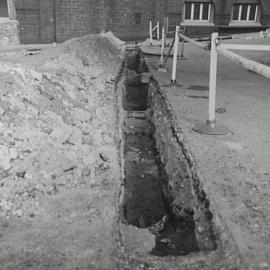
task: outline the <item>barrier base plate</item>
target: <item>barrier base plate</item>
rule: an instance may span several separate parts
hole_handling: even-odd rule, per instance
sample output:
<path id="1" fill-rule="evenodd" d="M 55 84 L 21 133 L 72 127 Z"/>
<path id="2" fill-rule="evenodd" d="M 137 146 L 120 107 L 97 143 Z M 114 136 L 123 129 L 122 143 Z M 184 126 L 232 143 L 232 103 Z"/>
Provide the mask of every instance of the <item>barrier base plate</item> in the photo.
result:
<path id="1" fill-rule="evenodd" d="M 167 84 L 160 85 L 163 87 L 178 88 L 184 87 L 182 86 L 184 85 L 179 84 L 176 82 L 170 81 L 172 82 L 170 82 Z"/>
<path id="2" fill-rule="evenodd" d="M 159 67 L 158 70 L 160 72 L 167 73 L 167 69 L 164 67 Z"/>
<path id="3" fill-rule="evenodd" d="M 204 134 L 211 135 L 223 135 L 232 134 L 232 131 L 230 130 L 226 127 L 215 123 L 213 127 L 208 121 L 207 123 L 203 123 L 195 125 L 193 128 L 194 131 Z"/>

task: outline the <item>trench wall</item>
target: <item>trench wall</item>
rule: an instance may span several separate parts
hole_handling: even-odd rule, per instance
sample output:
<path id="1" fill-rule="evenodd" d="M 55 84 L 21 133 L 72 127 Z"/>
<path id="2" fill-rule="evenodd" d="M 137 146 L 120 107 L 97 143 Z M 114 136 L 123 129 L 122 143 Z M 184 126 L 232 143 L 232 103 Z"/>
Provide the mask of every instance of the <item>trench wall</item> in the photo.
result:
<path id="1" fill-rule="evenodd" d="M 209 265 L 215 269 L 246 269 L 246 267 L 229 229 L 224 221 L 217 211 L 217 207 L 215 202 L 210 195 L 206 195 L 196 167 L 196 163 L 193 158 L 188 147 L 188 143 L 176 122 L 173 114 L 171 106 L 165 95 L 159 87 L 158 82 L 153 78 L 149 85 L 149 96 L 148 101 L 151 106 L 151 120 L 155 128 L 155 134 L 156 146 L 168 177 L 167 188 L 168 192 L 167 196 L 171 202 L 172 209 L 175 215 L 179 214 L 180 209 L 190 208 L 194 208 L 195 233 L 198 243 L 200 251 L 212 251 L 211 255 L 207 258 Z M 192 198 L 187 194 L 192 194 Z M 186 188 L 189 184 L 190 189 Z"/>
<path id="2" fill-rule="evenodd" d="M 151 103 L 152 121 L 155 128 L 155 135 L 156 145 L 160 155 L 161 161 L 164 165 L 168 178 L 168 196 L 171 203 L 172 209 L 175 215 L 179 216 L 184 209 L 191 209 L 195 210 L 194 218 L 195 224 L 195 232 L 199 245 L 198 249 L 208 251 L 216 249 L 214 232 L 212 230 L 212 214 L 209 208 L 209 202 L 197 176 L 194 173 L 191 168 L 193 163 L 189 156 L 185 153 L 184 146 L 181 142 L 179 136 L 181 131 L 175 129 L 177 125 L 174 123 L 173 116 L 170 110 L 170 105 L 166 102 L 166 98 L 162 93 L 158 91 L 158 85 L 153 81 L 149 86 L 149 102 Z"/>

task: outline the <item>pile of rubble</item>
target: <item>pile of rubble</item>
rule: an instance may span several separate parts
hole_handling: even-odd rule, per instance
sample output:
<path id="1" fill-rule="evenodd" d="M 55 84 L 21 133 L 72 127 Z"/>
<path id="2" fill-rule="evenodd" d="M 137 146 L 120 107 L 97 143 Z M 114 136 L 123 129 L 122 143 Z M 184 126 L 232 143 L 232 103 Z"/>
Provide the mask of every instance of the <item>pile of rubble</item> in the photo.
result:
<path id="1" fill-rule="evenodd" d="M 43 50 L 37 55 L 16 57 L 16 61 L 11 58 L 2 60 L 0 64 L 0 197 L 0 216 L 8 218 L 12 216 L 35 216 L 42 208 L 40 197 L 57 193 L 63 188 L 90 187 L 94 185 L 105 185 L 114 163 L 118 161 L 113 150 L 115 143 L 115 104 L 114 79 L 118 72 L 121 61 L 120 52 L 122 43 L 110 34 L 90 35 L 82 38 L 68 41 L 61 45 L 53 46 Z"/>

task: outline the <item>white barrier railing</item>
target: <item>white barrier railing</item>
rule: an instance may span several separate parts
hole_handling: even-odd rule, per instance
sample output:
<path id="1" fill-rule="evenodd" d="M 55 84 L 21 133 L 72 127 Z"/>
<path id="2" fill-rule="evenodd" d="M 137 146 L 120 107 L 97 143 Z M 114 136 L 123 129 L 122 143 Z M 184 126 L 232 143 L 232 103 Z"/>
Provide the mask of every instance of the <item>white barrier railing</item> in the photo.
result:
<path id="1" fill-rule="evenodd" d="M 161 51 L 160 66 L 162 66 L 164 62 L 164 55 L 166 39 L 165 32 L 165 27 L 162 27 L 162 36 Z"/>
<path id="2" fill-rule="evenodd" d="M 223 55 L 224 56 L 234 62 L 238 64 L 239 64 L 246 69 L 254 72 L 258 74 L 267 78 L 270 78 L 270 67 L 252 60 L 248 59 L 237 54 L 233 52 L 229 51 L 229 49 L 236 50 L 247 50 L 266 51 L 270 51 L 270 45 L 241 45 L 237 46 L 236 44 L 218 44 L 216 48 L 219 54 Z"/>
<path id="3" fill-rule="evenodd" d="M 161 71 L 162 69 L 163 73 L 166 69 L 165 66 L 170 55 L 175 43 L 175 36 L 173 39 L 171 43 L 170 47 L 168 51 L 165 60 L 164 58 L 166 39 L 166 34 L 165 32 L 165 37 L 162 41 L 161 50 L 161 54 L 159 67 L 159 71 Z"/>
<path id="4" fill-rule="evenodd" d="M 216 124 L 216 93 L 218 54 L 222 55 L 234 62 L 239 64 L 245 68 L 267 78 L 270 78 L 270 67 L 257 62 L 252 60 L 248 59 L 228 50 L 247 50 L 266 51 L 270 51 L 270 45 L 256 45 L 234 44 L 221 44 L 220 39 L 218 33 L 213 33 L 211 36 L 211 46 L 208 45 L 210 44 L 198 42 L 180 33 L 180 28 L 178 25 L 176 28 L 174 42 L 174 51 L 172 69 L 171 81 L 171 85 L 176 85 L 176 78 L 177 64 L 179 44 L 180 39 L 191 43 L 199 48 L 209 50 L 211 47 L 210 62 L 209 87 L 209 98 L 208 119 L 206 123 L 196 125 L 193 129 L 199 132 L 212 135 L 221 135 L 231 133 L 229 129 L 223 126 Z"/>
<path id="5" fill-rule="evenodd" d="M 182 58 L 184 55 L 184 41 L 189 42 L 203 49 L 209 49 L 209 45 L 204 43 L 198 42 L 182 34 L 180 30 L 180 26 L 176 26 L 174 42 L 174 48 L 173 61 L 172 70 L 171 83 L 172 85 L 176 85 L 176 76 L 177 68 L 178 54 L 180 38 L 182 40 L 182 44 L 181 55 Z"/>
<path id="6" fill-rule="evenodd" d="M 175 36 L 174 49 L 173 59 L 172 72 L 171 82 L 174 86 L 176 83 L 176 79 L 177 63 L 178 54 L 179 44 L 179 37 L 180 27 L 178 26 L 176 26 Z"/>
<path id="7" fill-rule="evenodd" d="M 208 123 L 196 125 L 193 129 L 199 132 L 214 135 L 219 135 L 231 133 L 231 131 L 225 127 L 216 124 L 215 111 L 216 113 L 216 93 L 217 71 L 217 66 L 218 54 L 222 55 L 234 62 L 241 64 L 245 68 L 265 77 L 270 78 L 270 67 L 251 60 L 245 58 L 228 50 L 247 50 L 266 51 L 270 51 L 270 45 L 256 45 L 234 44 L 221 44 L 217 33 L 213 33 L 211 37 L 211 53 L 210 64 L 209 87 L 209 118 L 207 122 Z"/>
<path id="8" fill-rule="evenodd" d="M 160 25 L 158 21 L 157 23 L 153 28 L 153 24 L 151 20 L 150 19 L 149 25 L 149 29 L 150 43 L 152 46 L 153 42 L 153 32 L 156 31 L 156 37 L 158 41 L 160 38 Z"/>

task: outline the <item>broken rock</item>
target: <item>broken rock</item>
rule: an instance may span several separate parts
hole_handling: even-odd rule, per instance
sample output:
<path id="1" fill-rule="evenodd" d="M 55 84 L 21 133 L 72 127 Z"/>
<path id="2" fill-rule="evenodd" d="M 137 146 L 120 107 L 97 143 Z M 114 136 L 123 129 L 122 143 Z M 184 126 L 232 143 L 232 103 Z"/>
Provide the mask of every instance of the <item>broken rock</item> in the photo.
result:
<path id="1" fill-rule="evenodd" d="M 5 112 L 5 110 L 1 108 L 0 109 L 0 116 L 2 116 Z"/>
<path id="2" fill-rule="evenodd" d="M 83 136 L 81 131 L 79 131 L 81 130 L 77 128 L 74 128 L 73 127 L 72 132 L 69 138 L 68 137 L 68 142 L 71 144 L 82 144 Z"/>
<path id="3" fill-rule="evenodd" d="M 92 116 L 91 116 L 90 112 L 87 111 L 83 109 L 79 108 L 77 108 L 77 110 L 76 108 L 72 114 L 72 119 L 75 121 L 86 122 L 90 120 L 92 120 Z"/>
<path id="4" fill-rule="evenodd" d="M 71 129 L 64 126 L 60 126 L 62 127 L 58 127 L 54 128 L 50 135 L 51 137 L 52 138 L 57 142 L 61 144 L 65 143 L 69 138 L 71 135 Z"/>
<path id="5" fill-rule="evenodd" d="M 7 170 L 11 168 L 10 160 L 10 156 L 8 147 L 1 145 L 0 146 L 0 167 L 1 167 L 5 170 Z"/>
<path id="6" fill-rule="evenodd" d="M 96 162 L 96 157 L 94 153 L 89 153 L 88 155 L 83 157 L 83 161 L 84 165 L 89 166 L 94 165 Z"/>
<path id="7" fill-rule="evenodd" d="M 10 159 L 13 160 L 14 160 L 18 158 L 19 157 L 19 153 L 17 148 L 11 148 L 9 149 Z"/>

